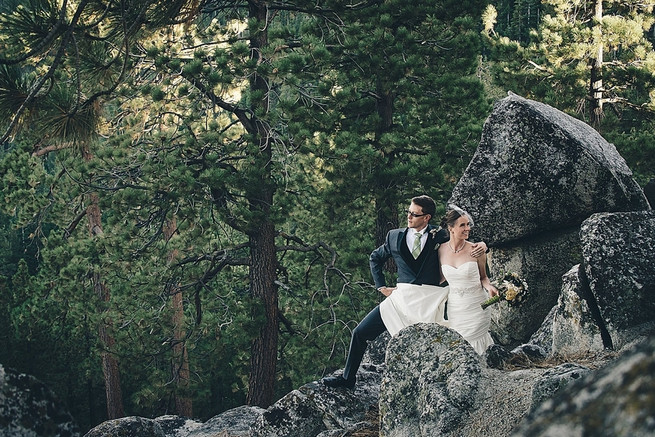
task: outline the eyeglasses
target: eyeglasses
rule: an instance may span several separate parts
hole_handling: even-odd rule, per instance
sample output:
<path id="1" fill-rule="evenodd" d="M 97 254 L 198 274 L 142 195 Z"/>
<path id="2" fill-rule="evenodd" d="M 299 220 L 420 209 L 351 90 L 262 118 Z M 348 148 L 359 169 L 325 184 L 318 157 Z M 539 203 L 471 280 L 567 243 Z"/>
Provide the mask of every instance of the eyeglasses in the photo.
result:
<path id="1" fill-rule="evenodd" d="M 406 210 L 406 213 L 411 216 L 415 218 L 420 217 L 427 215 L 428 215 L 427 213 L 423 214 L 419 214 L 412 212 L 408 210 Z"/>

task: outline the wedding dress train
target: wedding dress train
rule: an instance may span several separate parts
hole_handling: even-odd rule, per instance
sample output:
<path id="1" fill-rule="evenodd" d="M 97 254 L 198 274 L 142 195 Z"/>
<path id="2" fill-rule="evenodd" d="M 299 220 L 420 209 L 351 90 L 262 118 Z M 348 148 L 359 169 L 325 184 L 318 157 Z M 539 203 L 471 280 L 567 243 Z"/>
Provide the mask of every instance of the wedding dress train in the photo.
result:
<path id="1" fill-rule="evenodd" d="M 489 298 L 488 294 L 481 284 L 477 261 L 469 261 L 457 267 L 442 264 L 442 272 L 449 285 L 449 291 L 447 307 L 447 312 L 449 327 L 455 330 L 470 343 L 478 354 L 482 355 L 489 346 L 493 344 L 493 339 L 489 333 L 490 321 L 490 312 L 481 308 L 480 304 Z"/>
<path id="2" fill-rule="evenodd" d="M 385 326 L 391 335 L 395 336 L 402 328 L 418 323 L 437 323 L 448 326 L 447 321 L 443 320 L 446 301 L 448 297 L 448 287 L 443 287 L 431 285 L 419 285 L 403 283 L 399 283 L 391 295 L 380 303 L 380 314 Z"/>

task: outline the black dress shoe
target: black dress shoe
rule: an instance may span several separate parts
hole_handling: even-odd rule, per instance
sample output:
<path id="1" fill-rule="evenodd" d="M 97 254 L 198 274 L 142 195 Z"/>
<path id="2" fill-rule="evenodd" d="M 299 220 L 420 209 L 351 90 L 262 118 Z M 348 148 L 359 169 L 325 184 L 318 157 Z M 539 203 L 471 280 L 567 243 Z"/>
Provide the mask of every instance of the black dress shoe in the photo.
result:
<path id="1" fill-rule="evenodd" d="M 326 377 L 322 379 L 323 384 L 328 387 L 333 388 L 339 388 L 341 387 L 349 389 L 353 389 L 355 385 L 355 379 L 349 380 L 342 377 L 344 376 L 333 376 L 331 377 Z"/>

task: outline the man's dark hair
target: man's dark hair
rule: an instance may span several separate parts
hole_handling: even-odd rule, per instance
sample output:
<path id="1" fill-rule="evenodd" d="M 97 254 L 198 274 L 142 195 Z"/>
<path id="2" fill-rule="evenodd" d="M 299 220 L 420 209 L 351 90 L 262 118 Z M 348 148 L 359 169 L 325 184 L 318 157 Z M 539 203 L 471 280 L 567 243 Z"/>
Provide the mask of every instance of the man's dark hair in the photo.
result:
<path id="1" fill-rule="evenodd" d="M 412 198 L 411 202 L 421 207 L 424 214 L 430 214 L 431 218 L 435 216 L 436 212 L 436 205 L 433 199 L 426 195 L 423 195 Z"/>

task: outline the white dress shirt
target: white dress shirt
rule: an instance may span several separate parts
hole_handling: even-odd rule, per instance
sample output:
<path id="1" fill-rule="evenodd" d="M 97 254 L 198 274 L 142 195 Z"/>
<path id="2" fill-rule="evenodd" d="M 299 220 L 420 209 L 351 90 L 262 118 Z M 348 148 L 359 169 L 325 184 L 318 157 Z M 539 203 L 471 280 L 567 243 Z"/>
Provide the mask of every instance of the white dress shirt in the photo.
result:
<path id="1" fill-rule="evenodd" d="M 414 244 L 415 238 L 415 233 L 420 232 L 424 235 L 421 236 L 421 251 L 422 251 L 427 241 L 428 235 L 428 231 L 427 233 L 428 225 L 421 230 L 417 231 L 412 228 L 408 229 L 406 239 L 406 243 L 411 253 Z"/>

